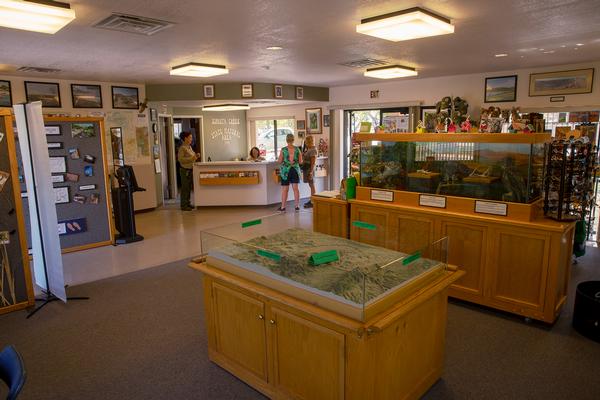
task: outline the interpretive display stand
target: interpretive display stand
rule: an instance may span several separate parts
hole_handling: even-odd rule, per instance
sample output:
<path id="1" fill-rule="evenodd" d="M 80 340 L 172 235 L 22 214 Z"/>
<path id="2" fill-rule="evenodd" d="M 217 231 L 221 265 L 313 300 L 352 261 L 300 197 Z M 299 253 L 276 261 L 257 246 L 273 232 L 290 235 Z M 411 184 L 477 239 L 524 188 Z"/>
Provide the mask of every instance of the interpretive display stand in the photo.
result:
<path id="1" fill-rule="evenodd" d="M 443 367 L 448 286 L 464 273 L 446 263 L 446 240 L 442 239 L 411 254 L 403 253 L 314 232 L 310 229 L 312 215 L 302 212 L 298 214 L 283 214 L 216 228 L 201 233 L 202 252 L 206 255 L 206 263 L 191 262 L 190 267 L 203 272 L 204 301 L 210 359 L 270 398 L 319 399 L 380 399 L 419 398 L 440 378 Z"/>
<path id="2" fill-rule="evenodd" d="M 137 234 L 135 220 L 135 212 L 133 196 L 133 192 L 145 191 L 145 189 L 138 186 L 133 168 L 129 165 L 125 165 L 116 169 L 115 175 L 118 181 L 118 187 L 112 188 L 112 196 L 114 207 L 116 226 L 119 233 L 115 241 L 116 244 L 123 244 L 140 241 L 144 239 L 141 235 Z"/>
<path id="3" fill-rule="evenodd" d="M 44 118 L 46 136 L 50 158 L 51 177 L 54 189 L 61 248 L 64 253 L 113 244 L 113 225 L 109 189 L 108 172 L 105 151 L 103 118 L 50 117 Z"/>
<path id="4" fill-rule="evenodd" d="M 0 314 L 2 314 L 32 306 L 34 302 L 34 295 L 27 246 L 23 210 L 21 203 L 15 142 L 13 128 L 13 118 L 8 110 L 0 110 L 0 262 Z"/>

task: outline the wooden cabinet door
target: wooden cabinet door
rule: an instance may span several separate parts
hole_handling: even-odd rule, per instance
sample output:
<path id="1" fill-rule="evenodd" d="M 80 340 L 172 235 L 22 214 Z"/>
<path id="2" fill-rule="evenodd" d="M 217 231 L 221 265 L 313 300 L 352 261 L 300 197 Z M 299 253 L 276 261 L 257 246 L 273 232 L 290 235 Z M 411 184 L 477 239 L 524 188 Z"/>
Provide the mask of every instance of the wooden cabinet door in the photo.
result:
<path id="1" fill-rule="evenodd" d="M 273 379 L 271 383 L 275 386 L 276 390 L 283 394 L 285 398 L 313 400 L 344 399 L 344 383 L 345 369 L 344 358 L 345 340 L 344 335 L 332 330 L 280 309 L 272 307 L 267 324 L 270 338 L 270 359 Z"/>
<path id="2" fill-rule="evenodd" d="M 491 297 L 493 301 L 501 302 L 517 309 L 526 309 L 542 311 L 544 306 L 550 248 L 550 239 L 548 235 L 532 233 L 526 230 L 503 228 L 494 229 L 493 240 L 494 245 L 490 260 L 492 272 L 488 283 Z"/>
<path id="3" fill-rule="evenodd" d="M 357 205 L 352 207 L 351 216 L 351 239 L 360 242 L 386 248 L 394 248 L 395 244 L 390 239 L 389 213 L 385 210 Z M 376 226 L 374 230 L 362 227 L 358 227 L 353 224 L 357 221 Z"/>
<path id="4" fill-rule="evenodd" d="M 335 203 L 323 200 L 315 200 L 313 203 L 313 230 L 322 233 L 347 238 L 348 205 L 346 204 Z"/>
<path id="5" fill-rule="evenodd" d="M 467 224 L 462 222 L 446 221 L 442 221 L 442 236 L 448 237 L 448 263 L 457 266 L 460 270 L 464 270 L 466 273 L 463 277 L 453 284 L 452 289 L 478 296 L 484 296 L 484 291 L 486 262 L 487 258 L 486 245 L 487 247 L 487 228 L 482 225 Z"/>
<path id="6" fill-rule="evenodd" d="M 267 381 L 267 358 L 265 323 L 265 307 L 263 302 L 239 292 L 213 282 L 212 287 L 216 351 L 230 360 L 263 380 Z"/>
<path id="7" fill-rule="evenodd" d="M 390 215 L 391 230 L 393 231 L 391 239 L 394 243 L 393 249 L 401 252 L 410 254 L 428 247 L 434 240 L 434 219 L 423 215 L 408 214 L 392 212 Z"/>

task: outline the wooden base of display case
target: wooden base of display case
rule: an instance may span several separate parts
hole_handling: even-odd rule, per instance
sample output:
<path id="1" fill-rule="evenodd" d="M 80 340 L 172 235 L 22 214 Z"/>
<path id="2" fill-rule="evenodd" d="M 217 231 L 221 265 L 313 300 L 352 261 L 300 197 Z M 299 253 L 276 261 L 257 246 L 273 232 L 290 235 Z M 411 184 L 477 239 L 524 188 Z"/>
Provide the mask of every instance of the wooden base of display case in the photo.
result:
<path id="1" fill-rule="evenodd" d="M 334 198 L 330 198 L 318 196 L 311 196 L 311 202 L 313 205 L 313 230 L 330 235 L 339 237 L 348 238 L 348 232 L 349 206 L 347 201 Z"/>
<path id="2" fill-rule="evenodd" d="M 448 263 L 459 266 L 467 274 L 450 288 L 449 296 L 550 323 L 555 321 L 566 299 L 569 282 L 574 229 L 574 224 L 562 223 L 541 218 L 531 221 L 519 221 L 488 216 L 476 216 L 427 207 L 420 208 L 356 200 L 351 202 L 351 221 L 360 221 L 377 226 L 375 230 L 365 230 L 351 224 L 350 239 L 407 253 L 411 253 L 442 237 L 449 237 Z"/>
<path id="3" fill-rule="evenodd" d="M 267 396 L 276 399 L 418 399 L 439 379 L 443 368 L 448 286 L 464 273 L 452 267 L 428 284 L 397 303 L 391 304 L 377 316 L 364 322 L 354 320 L 292 297 L 284 293 L 223 271 L 209 264 L 191 263 L 190 267 L 203 272 L 204 298 L 209 354 L 211 360 Z"/>

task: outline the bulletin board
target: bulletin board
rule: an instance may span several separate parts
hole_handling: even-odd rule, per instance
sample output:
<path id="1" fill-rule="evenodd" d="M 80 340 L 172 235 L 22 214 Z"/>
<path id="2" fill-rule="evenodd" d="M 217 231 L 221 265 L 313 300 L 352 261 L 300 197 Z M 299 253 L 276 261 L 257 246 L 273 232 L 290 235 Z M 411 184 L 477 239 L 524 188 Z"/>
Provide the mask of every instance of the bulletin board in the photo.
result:
<path id="1" fill-rule="evenodd" d="M 59 236 L 63 253 L 87 249 L 112 244 L 114 239 L 109 178 L 105 151 L 103 118 L 44 117 L 50 160 L 50 164 L 57 211 Z"/>
<path id="2" fill-rule="evenodd" d="M 13 119 L 8 111 L 0 111 L 0 246 L 0 314 L 28 307 L 34 305 L 34 295 L 28 256 L 23 211 L 21 202 L 14 134 L 12 129 Z"/>

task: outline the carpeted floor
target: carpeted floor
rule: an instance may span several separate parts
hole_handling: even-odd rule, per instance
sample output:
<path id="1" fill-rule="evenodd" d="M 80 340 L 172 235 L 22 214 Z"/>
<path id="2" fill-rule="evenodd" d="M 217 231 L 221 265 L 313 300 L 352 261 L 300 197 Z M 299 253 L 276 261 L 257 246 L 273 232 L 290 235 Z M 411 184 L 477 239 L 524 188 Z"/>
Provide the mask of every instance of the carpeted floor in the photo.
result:
<path id="1" fill-rule="evenodd" d="M 90 295 L 91 301 L 51 304 L 31 319 L 26 320 L 24 311 L 0 316 L 0 347 L 11 342 L 22 352 L 28 369 L 28 381 L 22 393 L 22 399 L 258 399 L 265 398 L 228 373 L 208 361 L 201 296 L 200 274 L 187 268 L 184 261 L 70 288 L 69 295 Z M 588 255 L 574 267 L 571 296 L 557 324 L 551 328 L 532 323 L 526 323 L 523 319 L 461 303 L 451 302 L 448 315 L 446 368 L 443 376 L 423 398 L 432 399 L 600 399 L 600 344 L 579 336 L 570 326 L 575 283 L 583 280 L 600 279 L 600 249 L 590 249 Z M 0 398 L 4 398 L 5 388 L 0 387 Z"/>

